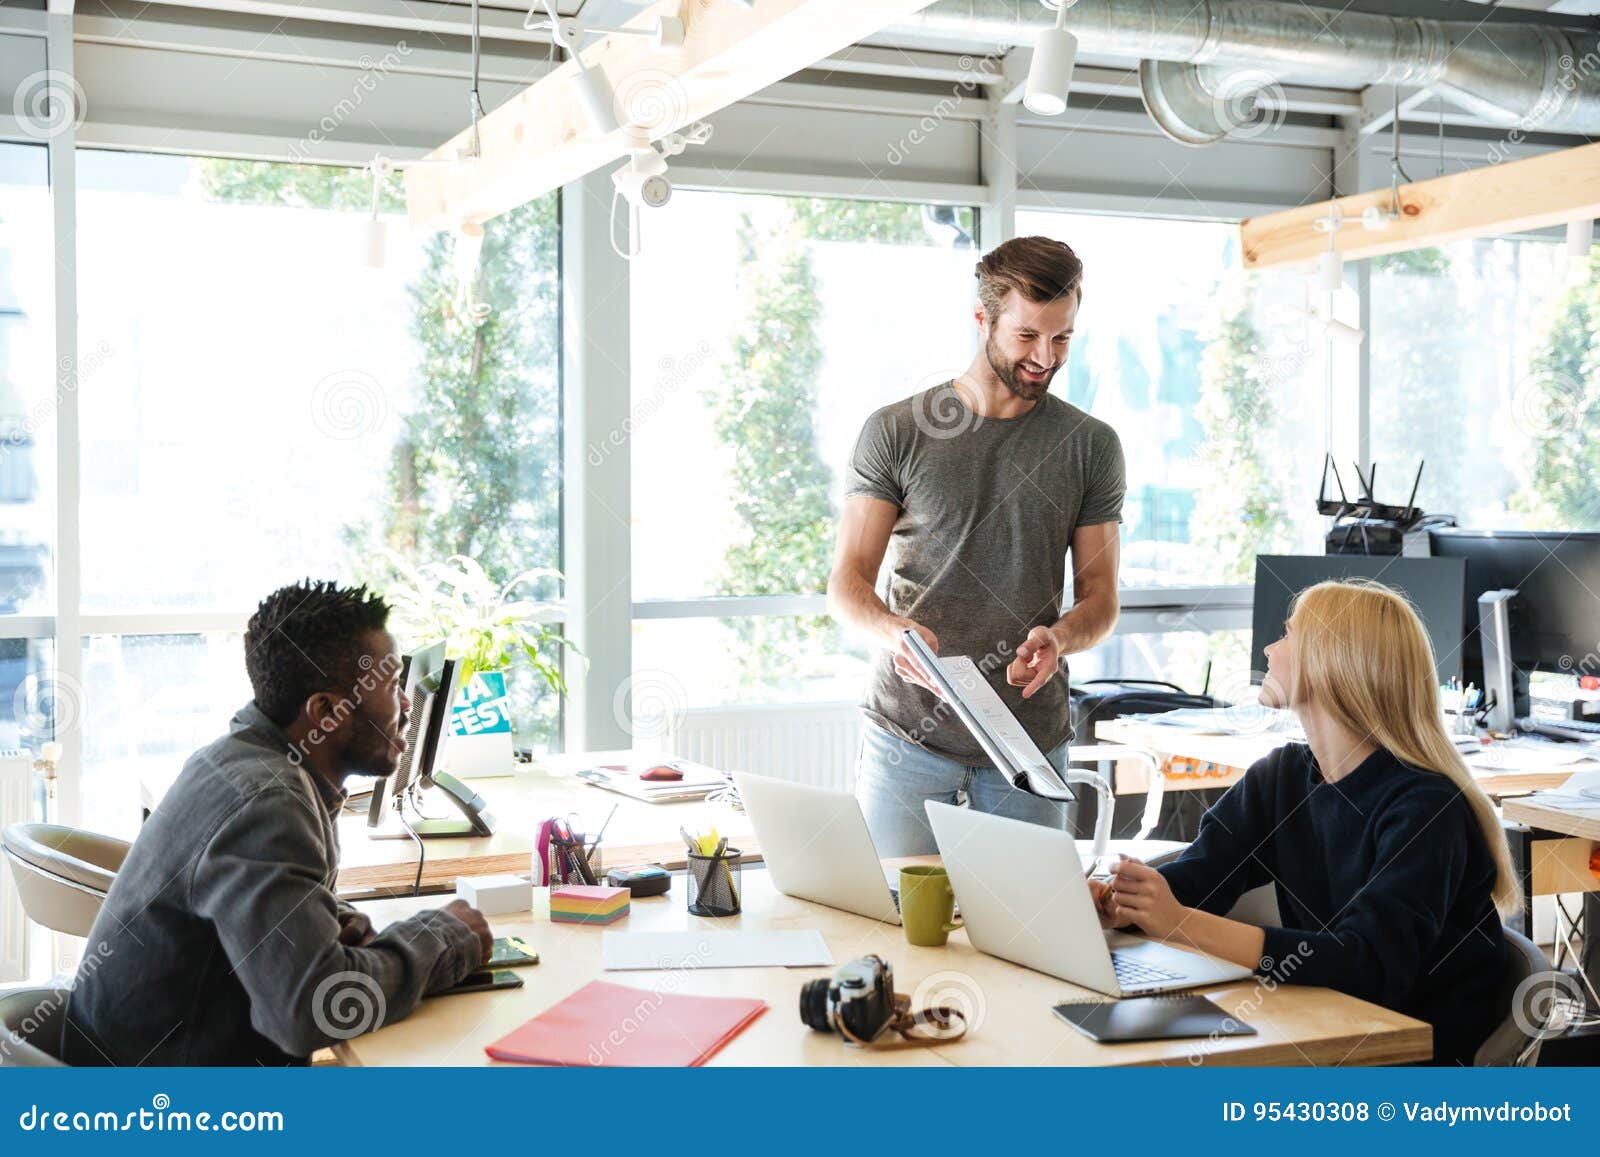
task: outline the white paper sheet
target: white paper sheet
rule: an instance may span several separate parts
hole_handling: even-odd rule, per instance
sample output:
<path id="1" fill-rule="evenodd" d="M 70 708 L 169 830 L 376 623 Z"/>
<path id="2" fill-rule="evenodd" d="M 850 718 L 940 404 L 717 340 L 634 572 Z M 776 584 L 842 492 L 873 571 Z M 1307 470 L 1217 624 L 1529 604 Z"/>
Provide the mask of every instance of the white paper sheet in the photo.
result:
<path id="1" fill-rule="evenodd" d="M 604 970 L 668 970 L 688 968 L 800 967 L 834 965 L 833 958 L 819 930 L 788 930 L 780 931 L 718 933 L 697 931 L 679 932 L 604 932 L 602 939 L 602 962 Z"/>
<path id="2" fill-rule="evenodd" d="M 1469 767 L 1480 770 L 1493 770 L 1500 773 L 1531 773 L 1556 771 L 1569 765 L 1594 758 L 1595 754 L 1588 744 L 1569 744 L 1512 740 L 1497 742 L 1463 754 Z"/>

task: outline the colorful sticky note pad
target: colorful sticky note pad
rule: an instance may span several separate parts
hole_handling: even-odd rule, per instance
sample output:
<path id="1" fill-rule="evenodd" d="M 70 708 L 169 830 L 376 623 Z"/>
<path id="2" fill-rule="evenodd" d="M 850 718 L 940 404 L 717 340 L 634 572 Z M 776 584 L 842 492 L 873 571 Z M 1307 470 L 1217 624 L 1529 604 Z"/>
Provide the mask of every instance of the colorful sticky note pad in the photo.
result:
<path id="1" fill-rule="evenodd" d="M 599 924 L 610 924 L 627 915 L 630 904 L 629 889 L 608 886 L 568 885 L 550 889 L 550 914 L 552 922 Z"/>

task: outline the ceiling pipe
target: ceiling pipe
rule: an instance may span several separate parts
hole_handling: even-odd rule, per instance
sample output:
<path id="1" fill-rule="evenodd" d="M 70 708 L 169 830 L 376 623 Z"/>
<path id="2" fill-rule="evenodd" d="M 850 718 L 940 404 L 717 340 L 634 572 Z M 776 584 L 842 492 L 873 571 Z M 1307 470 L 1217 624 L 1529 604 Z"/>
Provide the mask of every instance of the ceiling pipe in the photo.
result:
<path id="1" fill-rule="evenodd" d="M 1445 21 L 1318 8 L 1273 0 L 1078 0 L 1066 18 L 1084 53 L 1140 59 L 1142 91 L 1152 117 L 1172 138 L 1191 144 L 1209 143 L 1237 130 L 1253 107 L 1253 93 L 1283 80 L 1359 89 L 1374 85 L 1430 88 L 1491 126 L 1600 135 L 1600 38 L 1591 32 L 1542 23 Z M 1038 31 L 1054 25 L 1055 11 L 1036 0 L 941 0 L 888 30 L 916 35 L 987 40 L 999 45 L 1029 45 Z"/>

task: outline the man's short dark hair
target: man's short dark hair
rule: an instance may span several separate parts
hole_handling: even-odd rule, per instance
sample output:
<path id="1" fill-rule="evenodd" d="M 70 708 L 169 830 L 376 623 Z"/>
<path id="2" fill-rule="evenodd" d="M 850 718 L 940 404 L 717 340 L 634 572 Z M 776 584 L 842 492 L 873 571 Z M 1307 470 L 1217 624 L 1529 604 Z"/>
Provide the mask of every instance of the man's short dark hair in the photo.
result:
<path id="1" fill-rule="evenodd" d="M 353 688 L 359 677 L 357 669 L 364 647 L 364 635 L 385 629 L 390 609 L 383 599 L 363 586 L 341 587 L 333 582 L 308 580 L 276 590 L 262 601 L 249 621 L 244 638 L 246 665 L 256 704 L 272 721 L 285 726 L 297 716 L 306 700 L 318 690 Z"/>
<path id="2" fill-rule="evenodd" d="M 1071 248 L 1064 243 L 1042 236 L 1017 237 L 1000 245 L 988 254 L 977 264 L 978 294 L 991 324 L 1000 316 L 1006 296 L 1015 288 L 1026 299 L 1035 303 L 1048 303 L 1074 293 L 1081 305 L 1082 298 L 1083 264 Z"/>

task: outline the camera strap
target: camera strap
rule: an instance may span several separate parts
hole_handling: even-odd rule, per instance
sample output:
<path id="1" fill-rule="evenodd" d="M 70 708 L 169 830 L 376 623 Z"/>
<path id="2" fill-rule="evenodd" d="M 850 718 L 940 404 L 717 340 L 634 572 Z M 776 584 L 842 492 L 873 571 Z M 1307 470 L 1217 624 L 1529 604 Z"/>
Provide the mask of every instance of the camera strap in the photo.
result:
<path id="1" fill-rule="evenodd" d="M 895 1014 L 878 1037 L 868 1041 L 856 1037 L 842 1023 L 837 1026 L 842 1035 L 854 1045 L 882 1050 L 900 1049 L 949 1043 L 960 1039 L 967 1033 L 968 1021 L 961 1009 L 946 1006 L 937 1006 L 917 1011 L 912 1010 L 910 996 L 896 992 L 893 997 Z M 886 1039 L 889 1031 L 896 1033 L 900 1040 Z"/>

